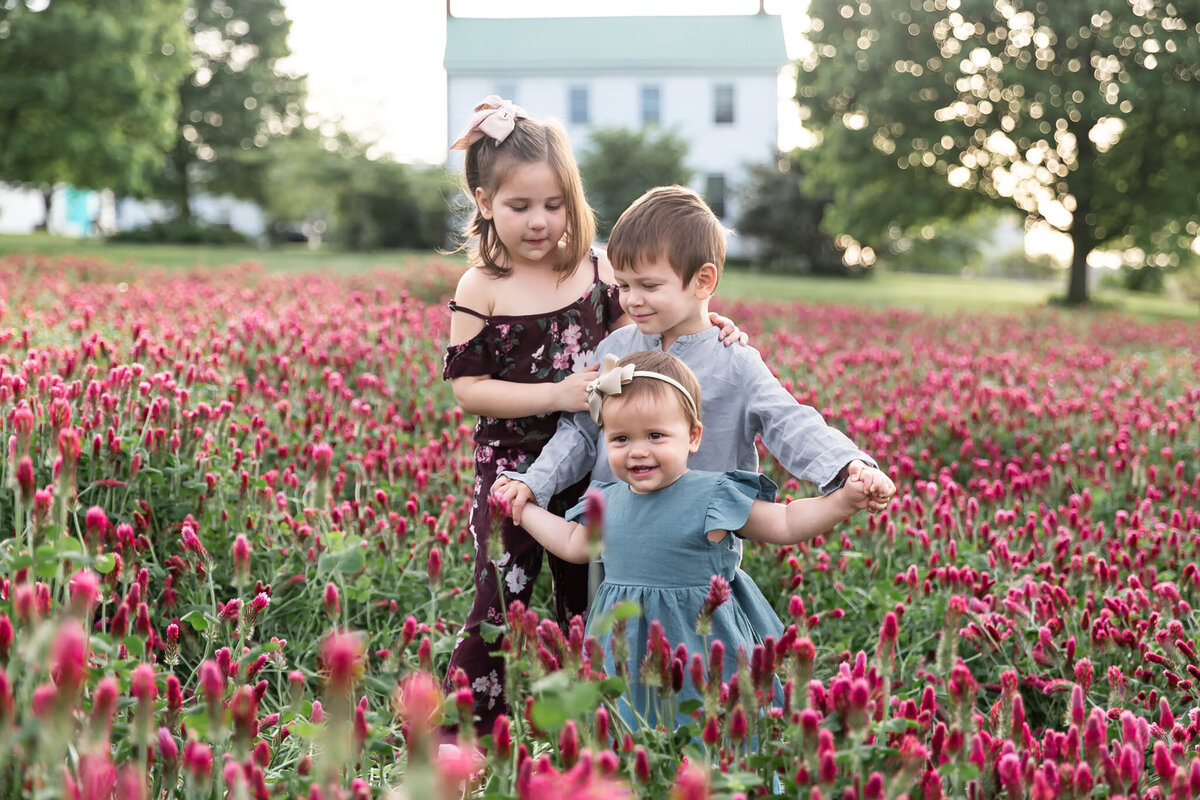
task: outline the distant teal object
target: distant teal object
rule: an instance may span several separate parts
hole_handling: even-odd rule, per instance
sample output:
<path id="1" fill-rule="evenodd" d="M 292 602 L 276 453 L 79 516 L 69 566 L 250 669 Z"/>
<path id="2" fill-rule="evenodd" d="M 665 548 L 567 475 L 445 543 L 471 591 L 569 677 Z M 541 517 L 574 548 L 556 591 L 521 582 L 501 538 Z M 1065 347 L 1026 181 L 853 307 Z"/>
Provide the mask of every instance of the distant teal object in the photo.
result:
<path id="1" fill-rule="evenodd" d="M 93 204 L 94 191 L 88 190 L 82 190 L 69 187 L 64 191 L 66 234 L 78 236 L 90 236 L 92 231 L 92 215 L 90 209 Z"/>

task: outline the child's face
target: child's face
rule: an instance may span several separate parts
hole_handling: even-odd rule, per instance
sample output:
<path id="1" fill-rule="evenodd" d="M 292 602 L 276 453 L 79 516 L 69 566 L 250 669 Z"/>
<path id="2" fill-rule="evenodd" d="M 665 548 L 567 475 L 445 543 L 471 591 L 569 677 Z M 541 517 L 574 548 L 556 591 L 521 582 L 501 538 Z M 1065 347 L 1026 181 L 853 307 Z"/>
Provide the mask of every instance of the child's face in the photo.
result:
<path id="1" fill-rule="evenodd" d="M 498 188 L 490 195 L 481 188 L 476 190 L 476 201 L 483 217 L 493 221 L 497 234 L 508 255 L 510 267 L 540 263 L 548 255 L 555 252 L 565 233 L 567 223 L 565 194 L 549 163 L 541 161 L 512 165 Z"/>
<path id="2" fill-rule="evenodd" d="M 625 482 L 637 493 L 653 492 L 670 486 L 687 471 L 687 457 L 699 448 L 701 427 L 691 428 L 679 402 L 673 397 L 661 400 L 650 397 L 627 400 L 616 396 L 605 399 L 602 413 L 603 429 L 610 467 L 617 478 Z"/>
<path id="3" fill-rule="evenodd" d="M 680 336 L 700 332 L 710 325 L 705 313 L 705 301 L 712 292 L 699 290 L 700 277 L 699 273 L 686 287 L 665 256 L 661 256 L 653 261 L 640 263 L 636 270 L 631 268 L 617 269 L 614 264 L 614 274 L 622 307 L 643 334 L 649 335 L 658 334 L 672 342 Z"/>

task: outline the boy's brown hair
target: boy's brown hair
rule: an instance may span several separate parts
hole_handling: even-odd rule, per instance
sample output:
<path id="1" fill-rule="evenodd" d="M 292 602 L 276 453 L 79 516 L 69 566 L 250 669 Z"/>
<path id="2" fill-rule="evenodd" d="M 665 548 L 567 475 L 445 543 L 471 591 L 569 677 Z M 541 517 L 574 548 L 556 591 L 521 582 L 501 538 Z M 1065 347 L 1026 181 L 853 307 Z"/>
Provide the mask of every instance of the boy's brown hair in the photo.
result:
<path id="1" fill-rule="evenodd" d="M 700 425 L 701 387 L 692 370 L 679 358 L 661 351 L 638 351 L 621 358 L 621 366 L 633 364 L 636 371 L 656 372 L 676 380 L 687 390 L 695 404 L 694 411 L 677 388 L 666 382 L 652 378 L 635 376 L 631 382 L 622 387 L 621 394 L 610 398 L 628 402 L 643 399 L 658 401 L 668 401 L 672 398 L 678 403 L 691 430 Z"/>
<path id="2" fill-rule="evenodd" d="M 616 269 L 635 269 L 639 266 L 664 256 L 686 287 L 705 263 L 712 263 L 716 268 L 718 282 L 722 273 L 726 252 L 727 231 L 702 198 L 691 189 L 676 185 L 653 188 L 634 201 L 619 218 L 613 229 L 607 245 L 608 258 Z"/>

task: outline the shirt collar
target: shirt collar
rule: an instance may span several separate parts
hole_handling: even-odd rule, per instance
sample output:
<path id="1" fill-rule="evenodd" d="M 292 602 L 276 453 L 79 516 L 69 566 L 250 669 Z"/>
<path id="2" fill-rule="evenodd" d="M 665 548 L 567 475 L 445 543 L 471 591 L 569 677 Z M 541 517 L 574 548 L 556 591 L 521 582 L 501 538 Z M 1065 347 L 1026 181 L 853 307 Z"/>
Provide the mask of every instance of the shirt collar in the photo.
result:
<path id="1" fill-rule="evenodd" d="M 678 337 L 673 347 L 688 347 L 703 343 L 708 341 L 717 339 L 720 333 L 720 328 L 711 325 L 698 333 L 685 335 Z M 659 346 L 661 346 L 662 336 L 656 336 Z"/>

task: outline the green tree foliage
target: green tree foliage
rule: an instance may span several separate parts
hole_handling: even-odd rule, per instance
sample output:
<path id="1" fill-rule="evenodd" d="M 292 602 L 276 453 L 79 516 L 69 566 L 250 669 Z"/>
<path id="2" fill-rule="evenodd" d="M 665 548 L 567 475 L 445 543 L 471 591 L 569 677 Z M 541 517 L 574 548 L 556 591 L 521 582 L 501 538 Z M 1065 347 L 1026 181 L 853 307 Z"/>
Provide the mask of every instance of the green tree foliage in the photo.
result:
<path id="1" fill-rule="evenodd" d="M 447 234 L 447 199 L 454 185 L 447 172 L 439 167 L 418 168 L 383 159 L 371 161 L 361 157 L 351 157 L 342 164 L 345 179 L 336 197 L 334 234 L 343 245 L 352 251 L 385 248 L 431 248 L 444 246 Z"/>
<path id="2" fill-rule="evenodd" d="M 761 247 L 761 265 L 769 271 L 823 274 L 845 274 L 862 273 L 861 269 L 845 264 L 837 247 L 820 225 L 829 200 L 827 196 L 813 196 L 804 192 L 801 186 L 802 176 L 798 162 L 782 154 L 776 162 L 750 165 L 748 181 L 742 191 L 741 209 L 737 227 L 739 234 L 756 238 Z"/>
<path id="3" fill-rule="evenodd" d="M 301 124 L 305 89 L 303 79 L 280 71 L 279 62 L 290 53 L 286 40 L 291 26 L 281 0 L 192 0 L 184 15 L 191 34 L 191 72 L 177 85 L 178 107 L 177 136 L 169 156 L 163 193 L 175 203 L 178 214 L 186 221 L 190 220 L 190 199 L 195 190 L 205 189 L 261 202 L 265 201 L 264 180 L 270 158 L 269 146 L 295 129 Z"/>
<path id="4" fill-rule="evenodd" d="M 129 194 L 147 191 L 151 177 L 162 169 L 162 153 L 171 144 L 179 98 L 174 88 L 186 69 L 186 31 L 181 16 L 187 0 L 53 0 L 39 11 L 18 0 L 0 0 L 0 180 L 40 188 L 47 198 L 55 183 L 68 183 L 81 188 L 109 188 Z"/>
<path id="5" fill-rule="evenodd" d="M 1087 255 L 1098 248 L 1138 248 L 1148 265 L 1174 264 L 1200 231 L 1200 142 L 1194 134 L 1200 75 L 1200 1 L 1187 0 L 814 0 L 810 5 L 812 56 L 802 61 L 797 98 L 807 127 L 818 135 L 821 143 L 805 156 L 813 184 L 834 191 L 826 223 L 866 244 L 878 245 L 890 226 L 908 227 L 985 204 L 1012 206 L 1069 234 L 1075 246 L 1066 299 L 1073 304 L 1087 301 Z"/>
<path id="6" fill-rule="evenodd" d="M 997 212 L 986 209 L 957 219 L 931 222 L 905 230 L 892 229 L 884 250 L 878 254 L 880 264 L 889 270 L 941 274 L 965 274 L 979 260 L 982 248 L 998 223 Z"/>
<path id="7" fill-rule="evenodd" d="M 694 173 L 685 164 L 688 152 L 688 141 L 673 133 L 656 127 L 647 127 L 636 130 L 621 128 L 603 128 L 592 131 L 590 143 L 578 158 L 588 200 L 597 213 L 599 235 L 605 239 L 622 212 L 645 191 L 655 186 L 688 183 Z"/>
<path id="8" fill-rule="evenodd" d="M 343 133 L 328 139 L 305 129 L 277 147 L 267 174 L 267 207 L 274 219 L 299 223 L 324 223 L 328 239 L 354 251 L 387 248 L 433 249 L 445 246 L 448 236 L 448 204 L 456 189 L 453 177 L 443 168 L 404 165 L 386 158 L 368 159 L 367 148 Z"/>

